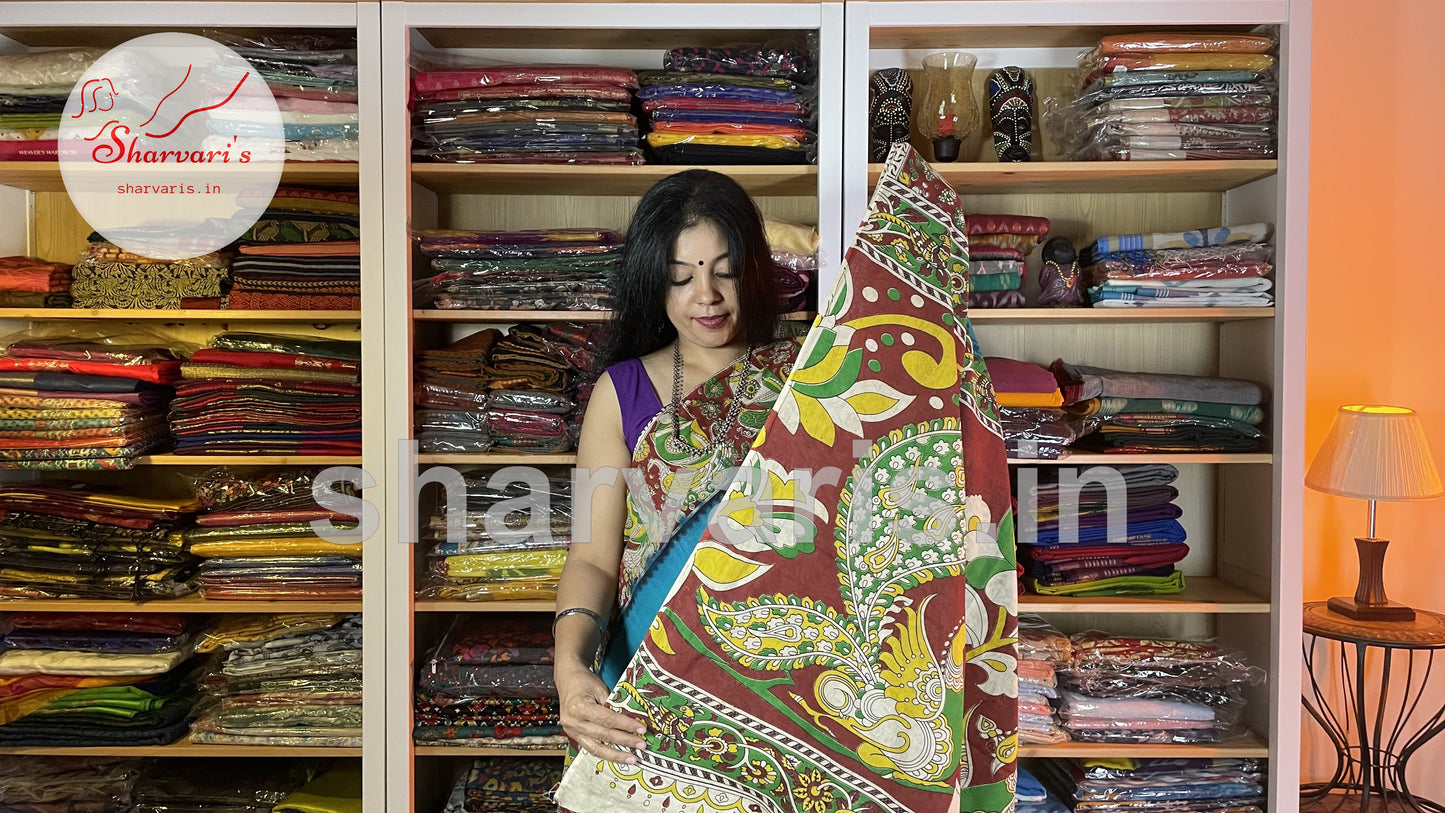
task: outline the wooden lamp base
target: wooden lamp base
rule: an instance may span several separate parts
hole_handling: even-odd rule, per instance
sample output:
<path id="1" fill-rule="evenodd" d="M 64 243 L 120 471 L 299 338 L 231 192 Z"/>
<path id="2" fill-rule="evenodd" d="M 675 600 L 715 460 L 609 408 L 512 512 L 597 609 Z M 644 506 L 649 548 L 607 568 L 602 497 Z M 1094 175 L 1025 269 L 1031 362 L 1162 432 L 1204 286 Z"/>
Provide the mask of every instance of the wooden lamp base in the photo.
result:
<path id="1" fill-rule="evenodd" d="M 1386 595 L 1383 582 L 1383 563 L 1389 540 L 1370 538 L 1355 538 L 1359 562 L 1359 574 L 1354 598 L 1336 597 L 1330 598 L 1327 603 L 1329 610 L 1355 620 L 1389 622 L 1407 622 L 1415 620 L 1415 611 L 1410 607 L 1390 601 Z"/>

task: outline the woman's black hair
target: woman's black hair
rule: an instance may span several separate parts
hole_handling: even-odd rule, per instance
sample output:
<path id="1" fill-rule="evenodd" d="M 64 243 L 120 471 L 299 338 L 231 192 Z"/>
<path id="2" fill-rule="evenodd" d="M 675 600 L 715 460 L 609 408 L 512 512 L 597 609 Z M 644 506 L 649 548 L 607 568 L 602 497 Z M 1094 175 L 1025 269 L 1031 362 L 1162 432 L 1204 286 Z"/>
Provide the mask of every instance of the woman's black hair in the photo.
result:
<path id="1" fill-rule="evenodd" d="M 715 225 L 726 241 L 730 264 L 736 276 L 742 339 L 755 346 L 774 340 L 778 321 L 778 306 L 774 271 L 761 215 L 749 195 L 728 175 L 696 168 L 672 175 L 655 184 L 639 201 L 627 231 L 622 258 L 613 279 L 614 312 L 602 357 L 607 365 L 646 355 L 671 343 L 678 334 L 667 316 L 665 302 L 671 278 L 669 264 L 677 238 L 685 230 L 707 220 Z"/>

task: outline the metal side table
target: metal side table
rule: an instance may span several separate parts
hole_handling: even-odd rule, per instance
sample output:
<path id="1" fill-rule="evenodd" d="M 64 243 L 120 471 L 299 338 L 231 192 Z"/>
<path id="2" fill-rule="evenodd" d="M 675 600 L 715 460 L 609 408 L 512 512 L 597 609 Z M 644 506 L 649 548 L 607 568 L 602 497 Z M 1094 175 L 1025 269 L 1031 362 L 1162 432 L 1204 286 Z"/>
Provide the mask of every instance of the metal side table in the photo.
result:
<path id="1" fill-rule="evenodd" d="M 1328 644 L 1321 659 L 1314 654 L 1316 640 L 1305 639 L 1304 663 L 1313 697 L 1304 696 L 1304 707 L 1330 738 L 1336 749 L 1337 765 L 1331 780 L 1301 786 L 1302 809 L 1349 810 L 1357 793 L 1361 813 L 1374 809 L 1445 813 L 1445 805 L 1413 794 L 1406 783 L 1406 770 L 1413 756 L 1445 728 L 1445 707 L 1431 708 L 1425 697 L 1437 652 L 1445 648 L 1445 614 L 1417 610 L 1412 622 L 1360 622 L 1329 611 L 1324 601 L 1304 604 L 1303 629 L 1307 636 L 1339 642 L 1337 658 Z M 1344 701 L 1332 708 L 1317 678 L 1317 666 L 1337 672 Z M 1405 687 L 1396 701 L 1391 702 L 1391 671 L 1405 668 Z M 1373 648 L 1380 663 L 1376 672 L 1367 673 L 1366 664 Z"/>

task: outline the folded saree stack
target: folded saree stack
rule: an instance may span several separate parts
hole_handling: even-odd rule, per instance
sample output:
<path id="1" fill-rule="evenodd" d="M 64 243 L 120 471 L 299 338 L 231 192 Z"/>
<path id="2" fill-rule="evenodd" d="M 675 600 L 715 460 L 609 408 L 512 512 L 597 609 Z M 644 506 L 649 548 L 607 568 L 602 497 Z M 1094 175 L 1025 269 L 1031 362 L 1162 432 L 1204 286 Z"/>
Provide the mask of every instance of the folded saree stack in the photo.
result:
<path id="1" fill-rule="evenodd" d="M 1071 663 L 1072 653 L 1070 639 L 1037 615 L 1021 614 L 1019 618 L 1017 661 L 1019 716 L 1019 741 L 1028 744 L 1046 744 L 1068 741 L 1069 737 L 1058 723 L 1052 704 L 1058 696 L 1056 670 Z M 1020 774 L 1020 793 L 1024 781 Z"/>
<path id="2" fill-rule="evenodd" d="M 544 489 L 534 494 L 530 483 L 499 478 L 496 469 L 484 469 L 465 472 L 466 506 L 455 506 L 463 516 L 453 517 L 453 507 L 443 502 L 426 522 L 421 541 L 428 546 L 428 579 L 420 594 L 424 597 L 448 600 L 553 600 L 572 531 L 572 496 L 570 472 L 557 470 L 548 475 Z"/>
<path id="3" fill-rule="evenodd" d="M 183 379 L 177 386 L 175 401 L 171 402 L 170 423 L 176 454 L 359 455 L 361 451 L 360 342 L 289 335 L 229 332 L 214 336 L 209 347 L 197 351 L 181 369 Z"/>
<path id="4" fill-rule="evenodd" d="M 169 760 L 154 760 L 143 768 L 133 790 L 134 806 L 129 813 L 271 813 L 293 792 L 300 788 L 317 773 L 317 765 L 309 761 L 294 759 L 255 759 L 191 758 L 183 762 L 184 770 L 177 770 L 177 764 Z"/>
<path id="5" fill-rule="evenodd" d="M 116 245 L 97 232 L 89 234 L 86 255 L 78 260 L 72 268 L 71 305 L 76 308 L 97 309 L 176 309 L 192 307 L 215 307 L 231 284 L 229 254 L 214 252 L 182 260 L 155 259 L 135 254 Z"/>
<path id="6" fill-rule="evenodd" d="M 1059 716 L 1073 741 L 1128 743 L 1214 743 L 1235 735 L 1245 701 L 1243 687 L 1263 683 L 1264 670 L 1247 664 L 1241 655 L 1206 643 L 1113 636 L 1097 631 L 1072 636 L 1072 664 L 1058 673 L 1060 684 Z"/>
<path id="7" fill-rule="evenodd" d="M 59 613 L 18 613 L 5 620 L 5 636 L 0 642 L 0 723 L 0 747 L 140 745 L 165 745 L 184 737 L 195 694 L 192 657 L 194 646 L 192 619 L 178 614 Z"/>
<path id="8" fill-rule="evenodd" d="M 1044 784 L 1078 813 L 1262 813 L 1265 801 L 1264 764 L 1255 758 L 1216 757 L 1212 758 L 1141 758 L 1051 759 L 1038 761 L 1037 770 Z"/>
<path id="9" fill-rule="evenodd" d="M 969 244 L 969 306 L 975 308 L 1016 308 L 1025 306 L 1025 295 L 1021 289 L 1026 270 L 1025 259 L 1048 235 L 1050 227 L 1049 218 L 1006 214 L 970 214 L 965 217 Z"/>
<path id="10" fill-rule="evenodd" d="M 321 507 L 312 495 L 316 476 L 308 470 L 274 469 L 251 471 L 216 469 L 202 475 L 196 482 L 197 493 L 206 510 L 196 517 L 197 526 L 180 532 L 189 551 L 205 560 L 196 579 L 202 596 L 211 599 L 261 600 L 360 600 L 362 579 L 361 538 L 356 518 Z M 330 523 L 323 537 L 312 524 L 318 520 Z"/>
<path id="11" fill-rule="evenodd" d="M 551 791 L 561 779 L 563 762 L 559 757 L 483 757 L 475 760 L 466 772 L 460 775 L 449 796 L 442 813 L 553 813 L 558 807 L 550 800 Z"/>
<path id="12" fill-rule="evenodd" d="M 611 307 L 610 277 L 622 255 L 622 237 L 616 232 L 603 229 L 574 228 L 507 232 L 425 231 L 420 239 L 420 249 L 430 260 L 432 277 L 417 281 L 418 301 L 430 300 L 435 308 L 444 309 L 511 310 L 605 310 Z"/>
<path id="13" fill-rule="evenodd" d="M 72 278 L 70 265 L 23 256 L 0 257 L 0 307 L 15 308 L 67 307 L 71 305 L 70 293 Z"/>
<path id="14" fill-rule="evenodd" d="M 60 756 L 15 756 L 0 756 L 0 809 L 17 813 L 80 813 L 87 810 L 99 813 L 117 813 L 131 809 L 132 791 L 143 762 L 136 758 Z"/>
<path id="15" fill-rule="evenodd" d="M 1111 505 L 1109 489 L 1092 479 L 1077 491 L 1058 482 L 1059 470 L 1042 470 L 1039 484 L 1018 494 L 1020 513 L 1028 512 L 1037 522 L 1021 523 L 1018 534 L 1019 562 L 1024 569 L 1023 588 L 1035 594 L 1081 596 L 1152 595 L 1181 592 L 1185 576 L 1174 567 L 1189 553 L 1179 505 L 1172 503 L 1179 493 L 1172 485 L 1179 470 L 1168 463 L 1116 467 L 1122 487 L 1117 493 L 1124 503 Z M 1077 518 L 1077 531 L 1066 527 L 1062 518 L 1070 514 Z M 1110 536 L 1111 511 L 1121 536 Z"/>
<path id="16" fill-rule="evenodd" d="M 810 300 L 816 301 L 816 281 L 820 235 L 815 227 L 768 219 L 764 223 L 766 236 L 770 247 L 781 313 L 789 313 L 809 308 Z"/>
<path id="17" fill-rule="evenodd" d="M 30 338 L 11 342 L 0 357 L 0 469 L 126 469 L 134 465 L 136 458 L 164 444 L 167 436 L 163 415 L 174 391 L 169 386 L 179 378 L 181 362 L 169 348 L 73 338 Z"/>
<path id="18" fill-rule="evenodd" d="M 985 362 L 999 403 L 999 415 L 1008 456 L 1017 459 L 1058 459 L 1069 445 L 1097 427 L 1097 420 L 1069 414 L 1062 409 L 1063 398 L 1053 373 L 1039 365 L 1002 357 L 988 357 Z"/>
<path id="19" fill-rule="evenodd" d="M 1268 53 L 1276 44 L 1269 35 L 1199 32 L 1195 33 L 1144 33 L 1107 36 L 1080 60 L 1080 84 L 1076 97 L 1054 127 L 1065 130 L 1065 143 L 1076 160 L 1261 159 L 1276 156 L 1278 102 L 1275 58 Z"/>
<path id="20" fill-rule="evenodd" d="M 150 498 L 107 492 L 91 483 L 81 488 L 15 484 L 0 488 L 0 598 L 84 598 L 140 601 L 151 598 L 174 597 L 192 592 L 196 560 L 185 549 L 173 529 L 185 523 L 201 503 L 191 498 L 179 499 Z"/>
<path id="21" fill-rule="evenodd" d="M 1074 414 L 1102 418 L 1098 431 L 1081 439 L 1076 445 L 1110 453 L 1183 452 L 1243 453 L 1256 451 L 1263 445 L 1264 393 L 1259 385 L 1250 381 L 1212 377 L 1132 372 L 1070 364 L 1058 359 L 1050 366 L 1064 395 L 1065 409 Z"/>
<path id="22" fill-rule="evenodd" d="M 549 617 L 536 614 L 459 614 L 420 668 L 416 689 L 414 740 L 424 744 L 538 749 L 563 747 L 567 741 L 560 728 L 558 703 L 552 671 L 554 653 Z"/>
<path id="23" fill-rule="evenodd" d="M 284 131 L 286 161 L 314 161 L 355 162 L 359 160 L 359 135 L 357 67 L 354 38 L 308 33 L 266 34 L 244 38 L 216 32 L 234 51 L 250 62 L 274 97 Z M 209 112 L 208 123 L 216 135 L 206 141 L 258 135 L 260 131 L 243 95 L 234 103 Z"/>
<path id="24" fill-rule="evenodd" d="M 98 49 L 69 48 L 0 56 L 0 161 L 57 161 L 60 122 L 70 92 L 85 70 L 105 52 Z"/>
<path id="25" fill-rule="evenodd" d="M 511 453 L 559 454 L 574 448 L 584 405 L 596 376 L 591 328 L 563 323 L 547 325 L 517 324 L 506 335 L 495 329 L 485 329 L 445 347 L 421 352 L 416 363 L 415 414 L 417 437 L 422 452 L 482 452 L 496 450 Z"/>
<path id="26" fill-rule="evenodd" d="M 1266 222 L 1179 232 L 1101 236 L 1083 250 L 1081 261 L 1090 299 L 1094 307 L 1267 307 L 1273 304 L 1271 273 L 1273 252 L 1268 242 L 1272 228 Z"/>
<path id="27" fill-rule="evenodd" d="M 637 122 L 631 111 L 637 76 L 629 69 L 571 65 L 567 66 L 502 66 L 416 72 L 412 82 L 413 156 L 416 160 L 461 163 L 598 164 L 642 165 Z"/>
<path id="28" fill-rule="evenodd" d="M 1019 767 L 1016 789 L 1016 813 L 1071 813 L 1071 809 L 1032 772 L 1026 768 Z"/>
<path id="29" fill-rule="evenodd" d="M 664 71 L 640 71 L 638 96 L 647 119 L 646 143 L 655 162 L 667 164 L 721 165 L 742 164 L 801 164 L 816 160 L 817 122 L 812 109 L 816 94 L 809 55 L 799 48 L 732 47 L 728 48 L 674 48 L 664 56 Z"/>
<path id="30" fill-rule="evenodd" d="M 361 300 L 359 198 L 356 193 L 314 189 L 284 188 L 277 189 L 259 220 L 240 237 L 239 255 L 232 261 L 232 287 L 225 301 L 226 308 L 238 310 L 359 310 Z"/>
<path id="31" fill-rule="evenodd" d="M 360 615 L 285 615 L 227 618 L 209 639 L 206 647 L 224 649 L 224 657 L 199 683 L 205 698 L 202 712 L 191 727 L 191 742 L 214 744 L 343 747 L 361 746 L 362 708 L 362 619 Z"/>

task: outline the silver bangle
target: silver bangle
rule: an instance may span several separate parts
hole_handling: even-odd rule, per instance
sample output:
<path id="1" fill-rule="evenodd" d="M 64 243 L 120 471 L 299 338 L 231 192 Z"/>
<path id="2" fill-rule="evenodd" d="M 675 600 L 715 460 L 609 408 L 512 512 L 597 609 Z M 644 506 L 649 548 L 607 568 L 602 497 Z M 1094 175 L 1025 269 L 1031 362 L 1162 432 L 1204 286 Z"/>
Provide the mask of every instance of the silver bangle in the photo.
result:
<path id="1" fill-rule="evenodd" d="M 573 607 L 556 612 L 552 626 L 555 635 L 556 622 L 566 616 L 574 614 L 581 614 L 590 617 L 597 626 L 600 632 L 605 636 L 607 632 L 606 624 L 600 614 L 588 608 L 582 607 Z"/>

